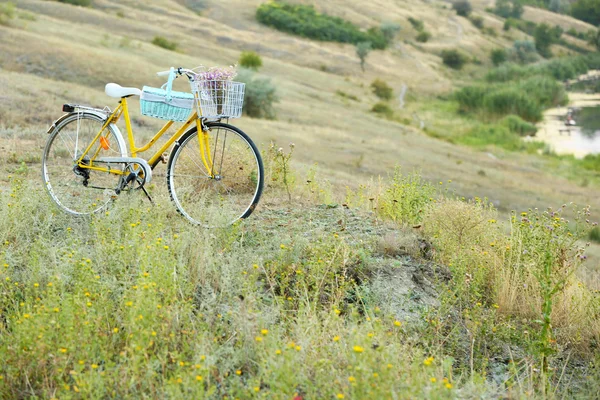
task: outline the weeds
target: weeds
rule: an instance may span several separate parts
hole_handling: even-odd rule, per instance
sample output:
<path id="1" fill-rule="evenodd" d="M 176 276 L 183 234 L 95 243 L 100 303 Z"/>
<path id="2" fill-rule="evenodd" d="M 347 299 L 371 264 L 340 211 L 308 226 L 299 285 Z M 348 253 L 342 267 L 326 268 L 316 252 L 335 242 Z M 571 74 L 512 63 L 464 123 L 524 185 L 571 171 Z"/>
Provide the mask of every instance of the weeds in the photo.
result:
<path id="1" fill-rule="evenodd" d="M 271 142 L 268 151 L 268 181 L 272 185 L 281 185 L 286 191 L 288 197 L 288 201 L 291 202 L 292 198 L 292 189 L 295 182 L 295 176 L 292 170 L 290 163 L 295 146 L 292 142 L 289 145 L 289 151 L 286 153 L 282 147 L 277 147 L 275 143 Z"/>
<path id="2" fill-rule="evenodd" d="M 8 2 L 6 3 L 0 4 L 0 25 L 8 25 L 10 20 L 14 19 L 15 13 L 15 6 L 12 2 Z"/>

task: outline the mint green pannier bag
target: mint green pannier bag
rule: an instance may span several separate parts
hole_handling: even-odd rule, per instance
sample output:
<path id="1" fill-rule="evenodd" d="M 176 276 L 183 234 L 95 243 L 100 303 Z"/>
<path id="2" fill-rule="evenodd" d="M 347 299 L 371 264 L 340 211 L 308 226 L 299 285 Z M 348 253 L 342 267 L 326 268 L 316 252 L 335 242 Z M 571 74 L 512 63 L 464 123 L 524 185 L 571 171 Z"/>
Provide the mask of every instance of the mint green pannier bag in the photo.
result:
<path id="1" fill-rule="evenodd" d="M 172 91 L 172 85 L 176 75 L 174 68 L 171 68 L 168 80 L 161 88 L 155 88 L 144 85 L 140 99 L 141 113 L 144 115 L 165 120 L 170 120 L 180 122 L 187 120 L 194 106 L 194 97 L 191 93 Z"/>

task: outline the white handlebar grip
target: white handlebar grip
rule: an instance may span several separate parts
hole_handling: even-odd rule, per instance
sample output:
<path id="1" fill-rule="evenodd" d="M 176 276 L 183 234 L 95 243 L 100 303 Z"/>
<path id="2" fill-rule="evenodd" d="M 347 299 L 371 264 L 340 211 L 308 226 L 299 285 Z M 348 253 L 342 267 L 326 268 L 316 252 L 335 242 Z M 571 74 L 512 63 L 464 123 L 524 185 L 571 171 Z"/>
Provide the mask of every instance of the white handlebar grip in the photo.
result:
<path id="1" fill-rule="evenodd" d="M 157 76 L 168 76 L 170 74 L 170 70 L 165 71 L 157 72 Z"/>

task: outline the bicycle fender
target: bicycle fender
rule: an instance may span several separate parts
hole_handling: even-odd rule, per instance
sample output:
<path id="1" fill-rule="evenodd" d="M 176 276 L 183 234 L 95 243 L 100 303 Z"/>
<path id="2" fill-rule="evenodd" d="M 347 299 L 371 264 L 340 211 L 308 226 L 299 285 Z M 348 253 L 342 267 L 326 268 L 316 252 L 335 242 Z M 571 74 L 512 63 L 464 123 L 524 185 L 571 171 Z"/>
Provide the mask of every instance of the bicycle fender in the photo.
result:
<path id="1" fill-rule="evenodd" d="M 61 123 L 68 118 L 72 116 L 83 115 L 92 115 L 98 118 L 101 122 L 105 122 L 108 116 L 108 115 L 100 111 L 91 110 L 87 110 L 82 112 L 75 112 L 67 113 L 63 115 L 55 121 L 52 124 L 47 131 L 47 134 L 52 134 Z M 112 129 L 120 146 L 121 149 L 124 149 L 123 157 L 127 157 L 127 146 L 123 136 L 116 124 L 110 123 L 108 126 Z"/>
<path id="2" fill-rule="evenodd" d="M 52 123 L 52 125 L 48 128 L 47 133 L 48 134 L 49 134 L 53 133 L 57 126 L 63 121 L 69 117 L 73 115 L 78 115 L 91 114 L 95 116 L 100 118 L 103 122 L 106 120 L 107 116 L 105 113 L 99 111 L 89 110 L 85 110 L 87 111 L 71 112 L 64 114 Z"/>

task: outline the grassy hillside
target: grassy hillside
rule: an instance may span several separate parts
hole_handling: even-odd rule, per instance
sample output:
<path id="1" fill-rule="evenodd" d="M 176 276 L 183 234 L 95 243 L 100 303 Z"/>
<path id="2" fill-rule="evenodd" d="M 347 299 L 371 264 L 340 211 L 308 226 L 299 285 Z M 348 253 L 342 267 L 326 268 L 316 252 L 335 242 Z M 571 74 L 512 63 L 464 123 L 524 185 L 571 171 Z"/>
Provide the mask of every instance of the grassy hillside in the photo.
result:
<path id="1" fill-rule="evenodd" d="M 599 209 L 599 177 L 595 171 L 575 170 L 570 160 L 504 150 L 492 145 L 480 150 L 455 144 L 457 138 L 482 124 L 459 112 L 449 93 L 482 77 L 491 66 L 490 51 L 529 37 L 519 29 L 503 30 L 504 20 L 484 10 L 490 2 L 473 2 L 474 14 L 482 16 L 487 32 L 453 11 L 449 3 L 411 0 L 361 2 L 336 0 L 314 4 L 318 11 L 346 19 L 364 29 L 386 22 L 400 23 L 401 30 L 388 50 L 370 52 L 363 74 L 353 45 L 313 41 L 285 34 L 257 23 L 253 14 L 262 1 L 156 0 L 150 2 L 94 0 L 92 7 L 76 7 L 56 1 L 18 0 L 13 18 L 0 25 L 0 151 L 0 240 L 1 286 L 0 359 L 8 360 L 0 370 L 0 397 L 95 398 L 109 397 L 306 398 L 468 398 L 582 396 L 595 392 L 594 346 L 599 337 L 597 249 L 590 247 L 586 262 L 579 251 L 585 231 L 574 226 L 577 212 L 568 207 L 550 216 L 537 211 L 573 202 Z M 264 61 L 259 76 L 272 78 L 280 99 L 275 120 L 244 118 L 233 121 L 257 142 L 269 169 L 277 164 L 268 152 L 272 142 L 286 150 L 294 142 L 292 202 L 288 202 L 282 182 L 270 181 L 259 207 L 247 223 L 222 231 L 198 230 L 187 225 L 168 202 L 162 164 L 150 189 L 158 204 L 153 208 L 135 195 L 122 197 L 108 212 L 88 220 L 73 220 L 54 209 L 39 183 L 39 164 L 47 128 L 66 102 L 115 107 L 116 101 L 104 95 L 104 83 L 115 82 L 125 86 L 162 85 L 155 73 L 171 66 L 232 65 L 247 50 L 257 51 Z M 370 111 L 379 100 L 369 86 L 378 77 L 394 88 L 394 118 L 388 120 Z M 140 116 L 137 100 L 132 101 L 134 129 L 140 138 L 148 138 L 162 123 Z M 441 51 L 459 48 L 470 60 L 460 72 L 443 65 Z M 527 234 L 528 218 L 556 230 L 561 245 L 545 253 L 553 236 L 543 229 Z M 584 32 L 589 25 L 544 11 L 554 24 Z M 432 39 L 421 44 L 407 17 L 421 19 Z M 557 270 L 542 281 L 542 259 L 547 255 Z M 174 52 L 151 43 L 157 35 L 177 44 Z M 523 17 L 539 23 L 540 10 L 527 7 Z M 551 318 L 552 334 L 538 335 L 545 317 Z M 569 48 L 553 45 L 555 54 L 573 54 Z M 552 284 L 559 288 L 555 295 L 542 294 Z M 389 181 L 397 165 L 404 173 Z M 541 314 L 546 300 L 556 307 Z M 425 180 L 406 174 L 417 169 Z M 176 89 L 186 90 L 186 82 L 176 82 Z M 404 107 L 398 98 L 405 84 Z M 577 46 L 593 49 L 580 40 Z"/>

